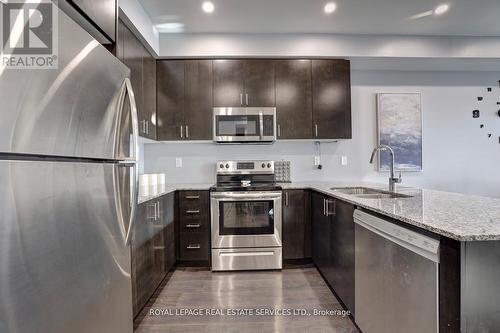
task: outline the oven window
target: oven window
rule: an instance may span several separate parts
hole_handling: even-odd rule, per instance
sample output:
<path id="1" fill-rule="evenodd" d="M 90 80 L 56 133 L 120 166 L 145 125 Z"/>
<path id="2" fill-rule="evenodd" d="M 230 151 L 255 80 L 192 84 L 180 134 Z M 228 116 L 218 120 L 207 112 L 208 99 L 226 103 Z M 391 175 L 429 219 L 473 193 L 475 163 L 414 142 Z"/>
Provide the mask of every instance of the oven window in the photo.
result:
<path id="1" fill-rule="evenodd" d="M 260 132 L 259 115 L 221 115 L 217 117 L 216 128 L 217 136 L 260 136 Z"/>
<path id="2" fill-rule="evenodd" d="M 219 231 L 220 235 L 251 235 L 274 234 L 274 201 L 268 201 L 225 201 L 219 202 Z"/>

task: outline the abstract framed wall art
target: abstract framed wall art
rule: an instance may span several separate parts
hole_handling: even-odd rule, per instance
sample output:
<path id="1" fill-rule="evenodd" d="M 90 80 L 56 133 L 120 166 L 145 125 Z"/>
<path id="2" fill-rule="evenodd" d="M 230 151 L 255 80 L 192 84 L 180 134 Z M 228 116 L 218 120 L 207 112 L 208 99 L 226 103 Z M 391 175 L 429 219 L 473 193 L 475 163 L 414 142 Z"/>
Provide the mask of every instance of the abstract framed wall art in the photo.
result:
<path id="1" fill-rule="evenodd" d="M 395 170 L 400 171 L 422 171 L 423 122 L 422 99 L 420 93 L 404 93 L 397 92 L 393 93 L 377 93 L 378 140 L 379 144 L 391 146 L 395 153 Z M 383 152 L 379 156 L 379 171 L 389 171 L 390 167 L 390 154 Z"/>

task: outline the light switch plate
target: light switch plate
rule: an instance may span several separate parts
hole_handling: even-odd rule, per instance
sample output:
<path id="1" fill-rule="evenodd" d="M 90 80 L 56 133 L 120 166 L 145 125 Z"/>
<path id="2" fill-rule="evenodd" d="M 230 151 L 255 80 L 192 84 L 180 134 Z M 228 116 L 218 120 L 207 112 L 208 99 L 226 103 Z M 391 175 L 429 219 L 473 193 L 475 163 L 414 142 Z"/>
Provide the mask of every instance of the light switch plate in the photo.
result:
<path id="1" fill-rule="evenodd" d="M 175 160 L 176 168 L 182 168 L 183 163 L 182 158 L 178 157 Z"/>
<path id="2" fill-rule="evenodd" d="M 341 165 L 343 166 L 347 166 L 348 162 L 347 156 L 341 156 Z"/>
<path id="3" fill-rule="evenodd" d="M 320 156 L 314 156 L 314 165 L 317 166 L 321 164 L 321 161 Z"/>

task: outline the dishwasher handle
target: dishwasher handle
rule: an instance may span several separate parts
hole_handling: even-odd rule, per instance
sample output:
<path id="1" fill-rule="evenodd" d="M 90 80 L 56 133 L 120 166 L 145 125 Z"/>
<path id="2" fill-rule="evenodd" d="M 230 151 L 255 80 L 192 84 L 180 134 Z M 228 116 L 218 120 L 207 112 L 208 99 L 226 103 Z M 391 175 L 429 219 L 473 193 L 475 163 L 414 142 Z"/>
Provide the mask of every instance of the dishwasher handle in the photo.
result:
<path id="1" fill-rule="evenodd" d="M 409 250 L 434 262 L 439 264 L 439 240 L 427 236 L 397 225 L 359 210 L 354 211 L 354 222 L 360 226 L 380 236 Z"/>

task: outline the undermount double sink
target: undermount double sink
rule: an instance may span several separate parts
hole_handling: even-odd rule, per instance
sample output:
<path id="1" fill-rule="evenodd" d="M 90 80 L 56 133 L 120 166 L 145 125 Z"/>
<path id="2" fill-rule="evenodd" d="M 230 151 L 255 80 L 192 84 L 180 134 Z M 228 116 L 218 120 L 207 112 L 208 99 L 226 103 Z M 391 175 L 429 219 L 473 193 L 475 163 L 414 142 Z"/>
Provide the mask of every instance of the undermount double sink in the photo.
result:
<path id="1" fill-rule="evenodd" d="M 334 187 L 330 189 L 343 194 L 352 195 L 361 198 L 371 199 L 394 198 L 409 198 L 412 196 L 404 194 L 381 190 L 371 188 L 363 187 Z"/>

